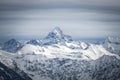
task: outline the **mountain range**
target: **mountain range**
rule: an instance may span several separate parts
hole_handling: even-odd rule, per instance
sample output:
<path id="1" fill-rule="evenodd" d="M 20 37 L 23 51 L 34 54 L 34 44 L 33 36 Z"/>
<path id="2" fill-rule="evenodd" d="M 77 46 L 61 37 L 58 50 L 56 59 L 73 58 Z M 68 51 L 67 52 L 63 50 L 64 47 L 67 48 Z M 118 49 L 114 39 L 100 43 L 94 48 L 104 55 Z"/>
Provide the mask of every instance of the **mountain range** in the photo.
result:
<path id="1" fill-rule="evenodd" d="M 45 38 L 38 40 L 34 39 L 30 40 L 25 43 L 24 44 L 14 39 L 12 39 L 4 43 L 1 43 L 0 47 L 0 79 L 7 80 L 12 80 L 14 76 L 13 75 L 17 76 L 17 79 L 14 80 L 120 80 L 120 37 L 115 36 L 111 37 L 107 37 L 104 43 L 102 44 L 95 44 L 78 41 L 73 40 L 71 36 L 67 35 L 64 34 L 62 30 L 58 27 L 55 27 L 52 31 L 48 33 L 48 34 Z M 6 75 L 6 73 L 8 74 L 10 75 Z M 7 78 L 11 77 L 11 79 Z"/>

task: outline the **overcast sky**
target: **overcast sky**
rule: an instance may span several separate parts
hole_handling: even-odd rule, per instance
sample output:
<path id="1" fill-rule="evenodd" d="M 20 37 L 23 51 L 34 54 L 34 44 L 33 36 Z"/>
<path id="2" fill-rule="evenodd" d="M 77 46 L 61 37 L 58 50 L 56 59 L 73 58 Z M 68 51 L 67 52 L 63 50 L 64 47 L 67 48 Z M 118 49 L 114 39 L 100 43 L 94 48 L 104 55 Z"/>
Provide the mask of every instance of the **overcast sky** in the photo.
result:
<path id="1" fill-rule="evenodd" d="M 100 38 L 108 36 L 119 36 L 120 34 L 120 0 L 0 0 L 0 39 L 17 38 L 21 39 L 34 38 L 38 39 L 39 38 L 44 38 L 53 28 L 57 26 L 61 28 L 65 34 L 67 34 L 71 35 L 74 39 L 79 38 Z"/>

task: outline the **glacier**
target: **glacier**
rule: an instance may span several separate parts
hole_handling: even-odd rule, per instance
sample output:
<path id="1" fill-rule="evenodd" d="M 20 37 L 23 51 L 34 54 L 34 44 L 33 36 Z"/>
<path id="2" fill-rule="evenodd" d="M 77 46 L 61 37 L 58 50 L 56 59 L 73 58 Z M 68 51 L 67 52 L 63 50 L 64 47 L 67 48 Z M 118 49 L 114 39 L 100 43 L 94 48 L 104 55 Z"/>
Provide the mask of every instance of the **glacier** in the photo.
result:
<path id="1" fill-rule="evenodd" d="M 19 73 L 20 79 L 21 80 L 69 80 L 120 80 L 120 37 L 110 36 L 112 37 L 107 37 L 104 43 L 102 44 L 95 44 L 79 41 L 77 41 L 73 40 L 71 36 L 64 34 L 62 30 L 58 27 L 55 27 L 52 31 L 48 33 L 48 34 L 45 38 L 38 40 L 34 39 L 30 40 L 24 44 L 14 39 L 12 39 L 2 44 L 0 50 L 0 62 L 7 67 L 14 71 L 18 75 Z M 3 75 L 4 80 L 9 80 L 5 78 L 4 77 Z M 2 69 L 1 66 L 0 64 L 0 69 Z"/>

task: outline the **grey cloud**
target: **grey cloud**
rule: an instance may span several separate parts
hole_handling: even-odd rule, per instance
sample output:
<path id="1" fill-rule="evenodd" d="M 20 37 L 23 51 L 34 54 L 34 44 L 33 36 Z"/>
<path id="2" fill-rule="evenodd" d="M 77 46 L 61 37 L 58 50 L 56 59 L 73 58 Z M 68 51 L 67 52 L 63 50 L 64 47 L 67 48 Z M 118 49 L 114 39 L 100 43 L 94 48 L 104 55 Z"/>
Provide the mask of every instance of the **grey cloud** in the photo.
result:
<path id="1" fill-rule="evenodd" d="M 118 14 L 112 14 L 104 13 L 100 13 L 96 11 L 92 11 L 94 12 L 87 10 L 81 10 L 81 12 L 79 11 L 74 11 L 73 13 L 73 10 L 61 9 L 57 9 L 49 10 L 45 11 L 47 10 L 42 10 L 36 9 L 38 10 L 34 10 L 20 11 L 1 11 L 0 14 L 0 21 L 1 21 L 16 20 L 14 21 L 19 20 L 24 21 L 28 20 L 32 20 L 36 21 L 37 20 L 42 21 L 40 20 L 45 21 L 45 20 L 47 21 L 51 20 L 55 21 L 54 20 L 58 21 L 60 20 L 77 22 L 82 21 L 93 21 L 108 22 L 119 22 L 120 20 L 120 15 Z"/>
<path id="2" fill-rule="evenodd" d="M 35 8 L 40 9 L 49 9 L 62 8 L 73 9 L 71 8 L 76 9 L 76 8 L 79 9 L 81 8 L 86 9 L 99 10 L 103 10 L 119 12 L 120 10 L 120 4 L 119 6 L 120 1 L 118 0 L 23 0 L 25 1 L 19 0 L 1 0 L 0 3 L 0 10 L 20 10 L 33 9 L 37 9 Z"/>
<path id="3" fill-rule="evenodd" d="M 66 34 L 69 34 L 73 36 L 74 37 L 99 37 L 104 37 L 110 35 L 118 35 L 120 34 L 119 30 L 120 32 L 120 0 L 0 0 L 0 36 L 4 36 L 2 38 L 5 36 L 9 37 L 11 36 L 16 37 L 20 37 L 25 36 L 23 37 L 29 36 L 36 37 L 43 36 L 47 35 L 47 31 L 48 32 L 53 28 L 56 26 L 60 26 Z"/>

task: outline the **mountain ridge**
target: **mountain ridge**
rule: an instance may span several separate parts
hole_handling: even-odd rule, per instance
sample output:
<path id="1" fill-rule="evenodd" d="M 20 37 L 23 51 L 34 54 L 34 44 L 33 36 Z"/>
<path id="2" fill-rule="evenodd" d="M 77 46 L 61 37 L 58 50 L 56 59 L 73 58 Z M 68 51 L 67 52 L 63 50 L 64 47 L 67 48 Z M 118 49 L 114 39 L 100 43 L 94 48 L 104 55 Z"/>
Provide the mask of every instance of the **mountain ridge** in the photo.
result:
<path id="1" fill-rule="evenodd" d="M 119 55 L 120 45 L 115 43 L 119 43 L 119 37 L 117 41 L 116 42 L 116 38 L 115 41 L 112 37 L 110 38 L 107 38 L 104 44 L 93 44 L 80 41 L 75 41 L 70 39 L 72 39 L 71 36 L 69 41 L 65 40 L 66 35 L 63 34 L 62 29 L 61 31 L 58 27 L 57 30 L 55 27 L 49 34 L 48 32 L 47 38 L 45 37 L 44 39 L 40 40 L 31 40 L 24 44 L 23 45 L 20 49 L 19 46 L 19 42 L 13 39 L 5 43 L 9 43 L 10 46 L 7 46 L 8 50 L 0 50 L 0 62 L 4 64 L 8 67 L 12 68 L 16 65 L 12 63 L 15 62 L 17 66 L 17 69 L 24 72 L 33 80 L 120 80 L 120 57 Z M 25 77 L 24 74 L 25 73 L 20 73 L 23 76 L 21 77 Z M 20 72 L 17 70 L 15 71 L 19 73 Z M 9 50 L 9 47 L 10 48 L 12 49 Z M 112 41 L 111 42 L 111 38 L 112 38 Z M 15 49 L 12 48 L 16 47 L 15 48 Z"/>

